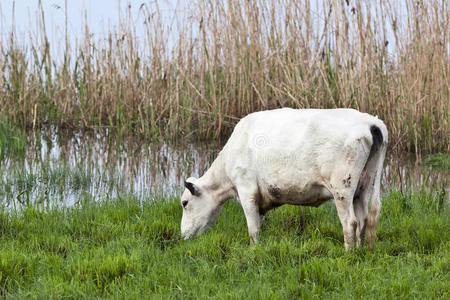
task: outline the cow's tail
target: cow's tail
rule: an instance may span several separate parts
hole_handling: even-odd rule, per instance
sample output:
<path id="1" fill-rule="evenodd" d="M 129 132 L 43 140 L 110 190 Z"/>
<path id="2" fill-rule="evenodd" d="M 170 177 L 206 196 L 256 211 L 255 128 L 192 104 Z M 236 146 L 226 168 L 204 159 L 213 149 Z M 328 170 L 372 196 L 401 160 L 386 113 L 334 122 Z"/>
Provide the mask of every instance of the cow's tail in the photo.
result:
<path id="1" fill-rule="evenodd" d="M 371 125 L 370 130 L 373 142 L 371 148 L 368 160 L 367 162 L 371 169 L 373 175 L 374 173 L 373 189 L 368 217 L 367 230 L 367 240 L 369 248 L 373 249 L 376 236 L 376 228 L 381 208 L 381 197 L 380 193 L 381 177 L 383 169 L 383 164 L 386 152 L 388 140 L 388 135 L 386 127 L 381 121 L 375 125 Z"/>

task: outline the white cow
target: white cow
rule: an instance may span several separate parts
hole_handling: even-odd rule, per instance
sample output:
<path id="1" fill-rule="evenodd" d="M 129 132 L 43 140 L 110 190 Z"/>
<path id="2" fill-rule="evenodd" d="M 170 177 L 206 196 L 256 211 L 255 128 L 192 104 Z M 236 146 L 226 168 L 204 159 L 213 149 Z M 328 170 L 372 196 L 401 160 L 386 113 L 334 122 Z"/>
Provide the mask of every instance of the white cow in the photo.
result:
<path id="1" fill-rule="evenodd" d="M 380 181 L 388 139 L 388 133 L 385 125 L 379 118 L 351 109 L 333 109 L 329 110 L 311 109 L 300 110 L 284 108 L 275 110 L 252 113 L 240 120 L 228 141 L 207 172 L 200 178 L 188 178 L 185 182 L 185 190 L 181 198 L 183 213 L 181 224 L 181 234 L 187 238 L 207 229 L 217 218 L 224 203 L 233 197 L 240 201 L 246 217 L 251 244 L 257 242 L 262 219 L 265 213 L 271 209 L 284 204 L 311 206 L 318 206 L 330 199 L 334 199 L 338 214 L 343 228 L 345 247 L 348 250 L 353 248 L 355 233 L 357 238 L 357 246 L 362 245 L 367 225 L 369 247 L 373 248 L 376 227 L 381 206 L 380 197 Z M 367 208 L 371 199 L 370 214 Z"/>

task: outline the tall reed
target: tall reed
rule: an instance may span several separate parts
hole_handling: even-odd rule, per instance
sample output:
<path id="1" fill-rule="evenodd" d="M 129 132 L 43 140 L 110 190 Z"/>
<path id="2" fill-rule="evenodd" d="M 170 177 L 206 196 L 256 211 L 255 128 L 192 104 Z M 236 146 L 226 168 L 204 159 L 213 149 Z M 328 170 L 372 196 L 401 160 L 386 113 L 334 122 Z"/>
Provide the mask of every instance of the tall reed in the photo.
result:
<path id="1" fill-rule="evenodd" d="M 165 24 L 158 4 L 140 5 L 140 13 L 145 15 L 145 24 L 133 22 L 130 11 L 122 15 L 117 29 L 111 29 L 106 39 L 93 38 L 86 23 L 84 35 L 71 44 L 66 35 L 64 58 L 54 57 L 51 50 L 61 45 L 49 45 L 42 11 L 38 32 L 26 41 L 13 30 L 0 46 L 0 114 L 14 123 L 26 127 L 39 127 L 49 123 L 76 128 L 107 127 L 167 138 L 186 136 L 202 139 L 226 137 L 239 118 L 254 111 L 287 106 L 299 108 L 320 108 L 351 107 L 377 115 L 385 121 L 390 131 L 391 148 L 395 151 L 413 151 L 418 157 L 423 153 L 449 150 L 450 54 L 450 9 L 446 1 L 433 0 L 427 1 L 339 1 L 335 0 L 219 1 L 195 0 L 180 18 L 179 29 L 174 36 L 171 24 Z M 137 38 L 137 26 L 144 26 L 146 33 L 144 41 Z"/>

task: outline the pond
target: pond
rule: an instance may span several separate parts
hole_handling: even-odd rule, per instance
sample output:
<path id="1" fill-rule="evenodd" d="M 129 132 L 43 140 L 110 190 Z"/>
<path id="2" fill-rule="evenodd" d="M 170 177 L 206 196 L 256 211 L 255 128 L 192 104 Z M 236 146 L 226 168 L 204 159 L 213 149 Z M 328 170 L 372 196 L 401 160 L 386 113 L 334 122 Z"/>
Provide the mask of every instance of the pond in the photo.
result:
<path id="1" fill-rule="evenodd" d="M 117 138 L 106 130 L 96 132 L 64 131 L 53 127 L 38 133 L 29 133 L 26 137 L 25 155 L 4 157 L 0 162 L 0 199 L 2 206 L 13 208 L 25 204 L 40 203 L 47 206 L 60 205 L 70 206 L 85 201 L 101 201 L 126 195 L 136 197 L 142 201 L 152 201 L 166 197 L 179 196 L 183 188 L 183 180 L 190 176 L 198 177 L 204 173 L 224 145 L 217 143 L 156 142 L 131 136 L 127 138 Z M 417 164 L 410 158 L 400 158 L 387 155 L 382 185 L 383 190 L 396 189 L 416 189 L 425 187 L 448 188 L 448 173 L 441 169 Z"/>

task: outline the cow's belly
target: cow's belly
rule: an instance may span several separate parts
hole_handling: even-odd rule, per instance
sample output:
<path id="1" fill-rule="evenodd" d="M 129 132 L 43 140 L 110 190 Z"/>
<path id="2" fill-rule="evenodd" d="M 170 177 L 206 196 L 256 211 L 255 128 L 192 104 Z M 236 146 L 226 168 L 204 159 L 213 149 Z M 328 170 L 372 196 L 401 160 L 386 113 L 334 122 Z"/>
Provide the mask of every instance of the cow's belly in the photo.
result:
<path id="1" fill-rule="evenodd" d="M 264 186 L 260 186 L 261 200 L 260 205 L 263 212 L 284 204 L 307 206 L 312 206 L 316 207 L 333 198 L 333 196 L 324 185 L 317 183 L 309 183 L 303 186 L 290 185 L 279 183 L 272 183 Z"/>

